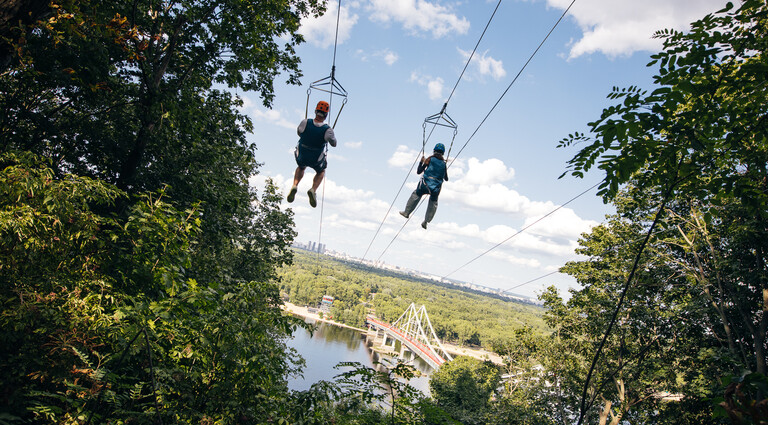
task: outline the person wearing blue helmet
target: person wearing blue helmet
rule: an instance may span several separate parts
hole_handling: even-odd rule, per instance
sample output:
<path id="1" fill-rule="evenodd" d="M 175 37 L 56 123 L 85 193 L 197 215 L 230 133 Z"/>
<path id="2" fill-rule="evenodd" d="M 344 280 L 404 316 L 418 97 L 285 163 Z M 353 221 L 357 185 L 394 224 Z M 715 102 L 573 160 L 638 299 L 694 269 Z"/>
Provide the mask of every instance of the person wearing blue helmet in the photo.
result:
<path id="1" fill-rule="evenodd" d="M 430 195 L 425 218 L 421 225 L 426 230 L 427 224 L 432 221 L 436 212 L 438 204 L 438 198 L 443 181 L 448 181 L 447 169 L 447 165 L 443 156 L 445 152 L 445 146 L 441 143 L 437 143 L 433 150 L 433 154 L 427 158 L 422 157 L 417 169 L 417 174 L 424 174 L 416 188 L 408 200 L 404 211 L 400 211 L 400 215 L 408 218 L 415 208 L 422 196 L 428 194 Z"/>

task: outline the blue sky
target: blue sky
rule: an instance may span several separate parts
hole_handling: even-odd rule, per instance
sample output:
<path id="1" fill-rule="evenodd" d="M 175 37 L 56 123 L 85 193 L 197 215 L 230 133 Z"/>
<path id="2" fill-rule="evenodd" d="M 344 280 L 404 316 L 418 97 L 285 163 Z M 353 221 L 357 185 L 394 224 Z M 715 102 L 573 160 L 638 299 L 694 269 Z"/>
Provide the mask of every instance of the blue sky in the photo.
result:
<path id="1" fill-rule="evenodd" d="M 378 0 L 342 0 L 335 76 L 350 95 L 335 127 L 339 146 L 330 149 L 324 194 L 322 228 L 319 208 L 311 208 L 306 197 L 314 172 L 308 169 L 295 202 L 283 205 L 294 210 L 298 242 L 321 240 L 330 249 L 361 257 L 371 245 L 365 258 L 506 290 L 554 271 L 577 256 L 573 253 L 578 236 L 603 220 L 611 210 L 591 191 L 465 267 L 456 269 L 595 184 L 602 176 L 595 172 L 582 179 L 559 176 L 576 150 L 556 148 L 558 141 L 575 131 L 583 132 L 610 102 L 605 98 L 613 86 L 650 88 L 655 69 L 645 67 L 651 53 L 661 50 L 661 41 L 651 37 L 656 30 L 667 28 L 685 30 L 689 23 L 724 6 L 726 0 L 577 0 L 570 11 L 485 122 L 479 125 L 569 4 L 571 0 L 503 0 L 463 78 L 458 78 L 498 1 Z M 255 93 L 238 93 L 246 103 L 241 111 L 251 117 L 256 128 L 250 138 L 263 165 L 251 183 L 260 188 L 271 177 L 287 195 L 295 167 L 292 153 L 297 141 L 296 126 L 304 118 L 308 84 L 331 74 L 338 2 L 330 1 L 325 17 L 304 20 L 301 31 L 308 41 L 298 49 L 303 75 L 301 87 L 282 85 L 284 78 L 276 80 L 276 97 L 271 109 L 264 108 Z M 436 216 L 427 231 L 419 227 L 426 207 L 422 206 L 392 243 L 404 220 L 399 214 L 419 177 L 408 171 L 422 147 L 424 118 L 439 112 L 458 80 L 459 84 L 445 111 L 459 125 L 450 159 L 469 141 L 449 170 L 449 180 L 443 187 Z M 571 278 L 557 273 L 511 290 L 534 298 L 545 286 L 554 285 L 563 291 L 578 284 Z M 428 141 L 428 152 L 436 142 L 451 144 L 452 130 L 437 127 Z M 328 100 L 328 93 L 312 92 L 309 109 L 320 100 Z M 383 219 L 405 178 L 409 176 L 388 217 Z M 340 98 L 333 98 L 330 119 L 335 120 Z"/>

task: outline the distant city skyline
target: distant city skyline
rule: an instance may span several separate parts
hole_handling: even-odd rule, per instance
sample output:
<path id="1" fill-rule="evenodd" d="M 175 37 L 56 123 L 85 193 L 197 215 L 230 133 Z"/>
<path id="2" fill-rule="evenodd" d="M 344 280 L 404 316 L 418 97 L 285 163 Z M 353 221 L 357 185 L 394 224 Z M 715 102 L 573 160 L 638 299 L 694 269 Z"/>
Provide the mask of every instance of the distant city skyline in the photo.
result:
<path id="1" fill-rule="evenodd" d="M 372 261 L 353 256 L 346 253 L 333 250 L 328 250 L 324 244 L 320 244 L 323 245 L 319 253 L 342 260 L 355 262 L 379 269 L 398 272 L 411 277 L 416 277 L 454 286 L 471 289 L 477 291 L 496 295 L 511 299 L 540 305 L 543 303 L 536 298 L 529 297 L 499 288 L 495 288 L 471 282 L 465 282 L 460 280 L 448 279 L 421 271 L 402 267 L 381 261 Z M 309 241 L 308 243 L 294 242 L 293 247 L 315 253 L 319 252 L 315 249 L 318 244 L 314 241 Z"/>

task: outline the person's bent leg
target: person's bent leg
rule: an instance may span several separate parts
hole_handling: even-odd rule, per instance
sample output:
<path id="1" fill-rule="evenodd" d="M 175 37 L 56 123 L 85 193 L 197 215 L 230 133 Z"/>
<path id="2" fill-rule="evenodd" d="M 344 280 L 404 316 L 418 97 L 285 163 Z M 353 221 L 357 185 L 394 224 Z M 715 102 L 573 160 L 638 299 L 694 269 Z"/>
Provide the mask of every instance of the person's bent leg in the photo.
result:
<path id="1" fill-rule="evenodd" d="M 294 201 L 297 191 L 297 187 L 299 183 L 303 177 L 304 173 L 304 168 L 298 166 L 295 171 L 294 176 L 293 186 L 291 188 L 287 197 L 287 201 L 290 203 Z"/>
<path id="2" fill-rule="evenodd" d="M 415 190 L 411 195 L 408 200 L 404 212 L 408 215 L 409 215 L 414 211 L 417 206 L 418 202 L 421 198 L 423 195 L 418 192 L 418 190 Z"/>
<path id="3" fill-rule="evenodd" d="M 309 199 L 310 204 L 313 208 L 317 206 L 317 201 L 316 192 L 320 185 L 323 179 L 325 172 L 324 170 L 316 173 L 315 177 L 313 179 L 313 187 L 307 192 Z"/>
<path id="4" fill-rule="evenodd" d="M 304 175 L 305 168 L 301 167 L 297 167 L 294 174 L 293 186 L 296 187 L 302 179 Z"/>
<path id="5" fill-rule="evenodd" d="M 322 182 L 323 179 L 325 174 L 325 170 L 321 170 L 323 171 L 316 173 L 316 174 L 313 179 L 313 183 L 312 190 L 316 192 Z"/>
<path id="6" fill-rule="evenodd" d="M 438 203 L 438 194 L 431 194 L 429 200 L 425 216 L 425 222 L 427 223 L 431 222 L 435 215 L 437 209 Z"/>

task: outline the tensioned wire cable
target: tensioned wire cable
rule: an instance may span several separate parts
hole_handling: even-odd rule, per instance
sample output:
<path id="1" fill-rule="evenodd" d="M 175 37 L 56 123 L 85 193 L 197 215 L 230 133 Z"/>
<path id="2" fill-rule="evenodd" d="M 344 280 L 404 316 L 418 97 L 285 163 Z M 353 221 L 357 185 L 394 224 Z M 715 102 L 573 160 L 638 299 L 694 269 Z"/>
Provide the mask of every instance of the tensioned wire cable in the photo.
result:
<path id="1" fill-rule="evenodd" d="M 499 0 L 495 8 L 470 55 L 448 98 L 444 104 L 443 111 L 444 111 L 455 92 L 479 45 L 491 23 L 500 5 L 502 0 Z M 418 155 L 411 166 L 403 182 L 397 192 L 386 213 L 369 244 L 362 258 L 365 259 L 372 245 L 380 231 L 386 219 L 391 211 L 410 175 L 419 159 Z M 423 153 L 426 145 L 437 125 L 435 122 L 429 134 L 424 140 L 422 146 L 421 153 Z M 379 257 L 380 259 L 383 254 L 383 252 Z M 391 245 L 392 241 L 388 244 Z"/>
<path id="2" fill-rule="evenodd" d="M 318 246 L 317 257 L 319 261 L 322 228 L 324 207 L 324 199 L 325 185 L 327 178 L 327 172 L 323 179 L 320 218 L 318 236 Z M 335 70 L 335 64 L 337 48 L 339 26 L 341 10 L 341 0 L 339 0 L 338 3 L 337 16 L 335 34 L 333 55 L 332 64 L 332 70 Z M 330 89 L 329 108 L 329 112 L 333 99 L 333 81 L 331 81 Z"/>
<path id="3" fill-rule="evenodd" d="M 455 156 L 451 162 L 451 165 L 476 134 L 507 93 L 511 88 L 513 84 L 517 81 L 519 77 L 550 36 L 572 7 L 576 0 L 572 0 L 571 2 L 560 17 L 555 23 L 550 30 L 519 71 L 486 115 Z"/>
<path id="4" fill-rule="evenodd" d="M 445 103 L 446 105 L 451 99 L 456 90 L 456 89 L 473 57 L 490 24 L 494 17 L 501 3 L 501 0 L 499 0 L 492 14 L 487 23 L 476 44 L 460 75 L 449 96 Z"/>
<path id="5" fill-rule="evenodd" d="M 627 241 L 621 244 L 611 246 L 596 254 L 589 255 L 589 257 L 599 257 L 613 250 L 627 246 L 633 243 L 639 242 L 643 240 L 645 236 L 631 240 Z M 518 288 L 542 279 L 561 272 L 559 266 L 558 270 L 553 271 L 529 280 L 511 287 L 500 292 L 505 293 Z M 658 235 L 664 232 L 659 232 L 654 235 L 658 236 Z"/>
<path id="6" fill-rule="evenodd" d="M 589 192 L 600 184 L 600 181 L 569 200 L 523 228 L 475 257 L 451 272 L 443 276 L 444 279 L 460 270 L 510 240 L 553 214 L 562 208 Z"/>
<path id="7" fill-rule="evenodd" d="M 382 252 L 377 259 L 378 262 L 397 238 L 404 228 L 408 223 L 413 215 L 419 208 L 425 199 L 422 197 L 416 207 L 403 224 Z"/>
<path id="8" fill-rule="evenodd" d="M 568 7 L 564 11 L 537 47 L 532 53 L 516 75 L 482 120 L 464 144 L 459 151 L 452 159 L 448 167 L 450 167 L 469 143 L 499 104 L 504 97 L 509 91 L 514 83 L 518 80 L 519 77 L 541 48 L 560 23 L 570 10 L 576 0 L 572 0 Z M 574 198 L 570 200 L 553 211 L 544 216 L 532 224 L 534 224 L 546 217 L 550 215 L 567 204 L 589 191 L 596 186 L 596 185 L 579 194 Z M 442 278 L 449 276 L 475 260 L 489 252 L 505 242 L 505 241 L 493 247 L 479 256 L 471 260 L 467 263 Z M 394 241 L 398 236 L 404 227 L 404 225 L 397 233 L 393 239 L 379 257 L 379 260 Z M 527 229 L 530 225 L 525 228 L 521 230 L 518 234 L 522 232 Z M 394 201 L 387 213 L 388 214 L 394 204 Z M 421 201 L 414 211 L 415 212 L 421 204 Z M 382 228 L 380 224 L 379 229 Z M 507 240 L 512 238 L 510 236 Z M 371 244 L 374 243 L 372 239 Z M 384 221 L 381 222 L 382 226 Z M 483 34 L 486 32 L 484 30 Z M 454 93 L 452 91 L 451 95 Z M 366 254 L 368 252 L 366 249 Z M 398 194 L 400 193 L 398 190 Z M 462 73 L 463 76 L 463 70 Z M 402 185 L 401 188 L 402 191 Z M 378 235 L 378 229 L 377 232 Z"/>

